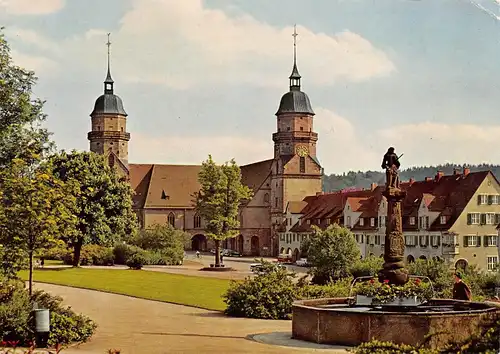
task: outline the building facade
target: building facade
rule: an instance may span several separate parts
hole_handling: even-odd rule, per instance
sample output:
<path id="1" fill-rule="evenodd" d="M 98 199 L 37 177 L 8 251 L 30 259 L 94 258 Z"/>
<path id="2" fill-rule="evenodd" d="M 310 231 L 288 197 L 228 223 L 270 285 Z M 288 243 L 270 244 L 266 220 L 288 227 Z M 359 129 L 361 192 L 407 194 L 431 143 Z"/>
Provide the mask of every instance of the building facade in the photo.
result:
<path id="1" fill-rule="evenodd" d="M 322 169 L 316 155 L 316 146 L 319 135 L 313 131 L 314 112 L 308 96 L 301 89 L 301 77 L 298 71 L 295 52 L 292 73 L 289 78 L 289 91 L 282 96 L 276 116 L 277 122 L 277 130 L 272 136 L 274 143 L 274 157 L 267 160 L 241 166 L 242 182 L 253 191 L 253 198 L 240 207 L 240 224 L 239 235 L 223 242 L 223 247 L 235 250 L 246 255 L 263 256 L 278 255 L 278 228 L 282 223 L 285 209 L 289 202 L 297 201 L 301 202 L 307 195 L 314 195 L 321 190 Z M 201 165 L 140 164 L 128 163 L 128 143 L 131 137 L 126 128 L 127 116 L 121 98 L 114 93 L 114 82 L 111 77 L 108 52 L 108 67 L 106 79 L 104 83 L 104 94 L 97 98 L 91 116 L 91 130 L 88 134 L 91 151 L 105 155 L 110 165 L 114 166 L 122 173 L 128 177 L 134 192 L 134 208 L 141 227 L 146 228 L 151 225 L 168 223 L 191 234 L 191 240 L 185 248 L 206 251 L 213 247 L 213 242 L 205 237 L 204 222 L 195 211 L 192 196 L 199 190 L 198 175 Z"/>
<path id="2" fill-rule="evenodd" d="M 440 259 L 447 262 L 454 267 L 465 267 L 472 264 L 484 270 L 493 270 L 499 262 L 498 252 L 499 238 L 496 228 L 500 221 L 500 184 L 490 171 L 471 173 L 467 167 L 463 170 L 447 176 L 439 172 L 432 178 L 427 178 L 423 181 L 411 181 L 400 184 L 407 194 L 403 202 L 403 228 L 406 247 L 405 254 L 407 262 L 413 262 L 417 259 Z M 303 240 L 312 234 L 311 224 L 323 229 L 334 223 L 343 225 L 351 230 L 355 237 L 363 257 L 372 256 L 382 256 L 384 249 L 387 203 L 382 194 L 384 186 L 373 186 L 365 190 L 320 194 L 305 199 L 306 205 L 300 212 L 300 221 L 280 234 L 280 248 L 288 251 L 289 245 L 285 240 L 294 239 Z M 300 242 L 291 248 L 292 253 L 300 249 Z"/>

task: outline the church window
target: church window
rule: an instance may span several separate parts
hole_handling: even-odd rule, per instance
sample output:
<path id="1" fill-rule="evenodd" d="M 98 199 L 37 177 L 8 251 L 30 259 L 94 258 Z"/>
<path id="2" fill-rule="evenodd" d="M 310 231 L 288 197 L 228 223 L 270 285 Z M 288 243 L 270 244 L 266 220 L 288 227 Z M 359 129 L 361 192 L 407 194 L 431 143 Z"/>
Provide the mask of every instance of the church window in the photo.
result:
<path id="1" fill-rule="evenodd" d="M 305 173 L 305 157 L 300 157 L 300 173 Z"/>
<path id="2" fill-rule="evenodd" d="M 278 198 L 275 198 L 275 206 L 277 209 L 278 205 Z"/>
<path id="3" fill-rule="evenodd" d="M 267 192 L 264 196 L 264 203 L 269 203 L 269 195 Z"/>
<path id="4" fill-rule="evenodd" d="M 303 131 L 305 129 L 302 127 L 300 127 L 300 131 Z"/>
<path id="5" fill-rule="evenodd" d="M 114 145 L 113 141 L 112 143 L 111 141 L 110 145 Z"/>
<path id="6" fill-rule="evenodd" d="M 287 127 L 287 131 L 290 131 L 290 127 Z"/>
<path id="7" fill-rule="evenodd" d="M 175 227 L 175 217 L 174 213 L 171 212 L 168 216 L 167 220 L 169 225 L 170 224 L 173 227 Z"/>
<path id="8" fill-rule="evenodd" d="M 113 167 L 115 163 L 114 156 L 112 153 L 110 155 L 109 153 L 108 160 L 108 165 L 111 167 Z"/>
<path id="9" fill-rule="evenodd" d="M 122 126 L 121 128 L 121 132 L 124 132 L 124 128 Z"/>
<path id="10" fill-rule="evenodd" d="M 194 219 L 194 228 L 201 228 L 201 216 L 199 214 L 195 214 Z"/>

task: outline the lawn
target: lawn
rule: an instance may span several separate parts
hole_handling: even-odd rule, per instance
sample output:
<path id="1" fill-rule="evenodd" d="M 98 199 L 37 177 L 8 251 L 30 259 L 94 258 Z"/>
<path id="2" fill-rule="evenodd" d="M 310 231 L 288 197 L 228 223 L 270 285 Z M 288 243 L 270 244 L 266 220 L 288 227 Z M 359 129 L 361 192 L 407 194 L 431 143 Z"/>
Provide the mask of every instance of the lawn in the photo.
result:
<path id="1" fill-rule="evenodd" d="M 104 291 L 112 293 L 132 296 L 145 299 L 161 301 L 197 307 L 212 310 L 224 310 L 225 306 L 221 296 L 229 286 L 229 280 L 204 277 L 196 277 L 142 270 L 95 269 L 79 268 L 62 268 L 58 269 L 48 269 L 34 270 L 34 281 Z M 27 280 L 29 274 L 23 270 L 20 274 L 22 279 Z"/>

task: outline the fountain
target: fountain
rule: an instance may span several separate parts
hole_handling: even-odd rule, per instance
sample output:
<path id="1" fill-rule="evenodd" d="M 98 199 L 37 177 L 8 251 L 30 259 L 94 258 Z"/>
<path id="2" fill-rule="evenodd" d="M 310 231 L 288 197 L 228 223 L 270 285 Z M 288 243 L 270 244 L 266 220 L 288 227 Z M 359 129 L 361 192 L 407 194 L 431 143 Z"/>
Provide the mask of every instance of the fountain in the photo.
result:
<path id="1" fill-rule="evenodd" d="M 296 301 L 293 305 L 292 330 L 292 338 L 323 344 L 331 344 L 355 346 L 373 339 L 401 344 L 420 345 L 429 333 L 440 333 L 433 336 L 427 341 L 426 346 L 432 348 L 438 348 L 451 341 L 460 341 L 466 339 L 477 332 L 479 328 L 485 321 L 489 321 L 500 315 L 500 308 L 499 304 L 443 299 L 433 299 L 420 301 L 415 297 L 382 303 L 378 303 L 367 297 L 355 296 L 344 298 L 328 298 Z M 399 158 L 394 152 L 394 148 L 390 148 L 384 156 L 382 168 L 386 168 L 386 185 L 384 193 L 388 203 L 388 210 L 384 254 L 384 264 L 378 275 L 379 282 L 402 287 L 411 280 L 422 278 L 408 275 L 403 262 L 405 244 L 402 229 L 402 203 L 406 193 L 400 189 L 398 170 L 400 166 Z M 351 292 L 357 281 L 365 281 L 374 277 L 363 277 L 354 280 Z"/>

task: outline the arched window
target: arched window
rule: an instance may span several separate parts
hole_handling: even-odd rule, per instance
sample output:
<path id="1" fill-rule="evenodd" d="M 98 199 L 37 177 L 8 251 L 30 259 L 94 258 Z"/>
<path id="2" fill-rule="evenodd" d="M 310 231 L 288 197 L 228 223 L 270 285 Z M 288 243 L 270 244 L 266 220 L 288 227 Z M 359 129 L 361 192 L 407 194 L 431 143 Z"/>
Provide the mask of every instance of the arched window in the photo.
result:
<path id="1" fill-rule="evenodd" d="M 267 193 L 265 193 L 264 198 L 264 203 L 268 204 L 270 200 L 269 194 Z"/>
<path id="2" fill-rule="evenodd" d="M 108 157 L 108 165 L 111 167 L 113 167 L 115 163 L 114 155 L 111 152 Z"/>
<path id="3" fill-rule="evenodd" d="M 169 225 L 170 224 L 173 227 L 175 227 L 175 217 L 174 213 L 171 212 L 168 216 L 167 220 Z"/>
<path id="4" fill-rule="evenodd" d="M 194 228 L 201 228 L 201 216 L 199 214 L 195 214 L 194 219 Z"/>

